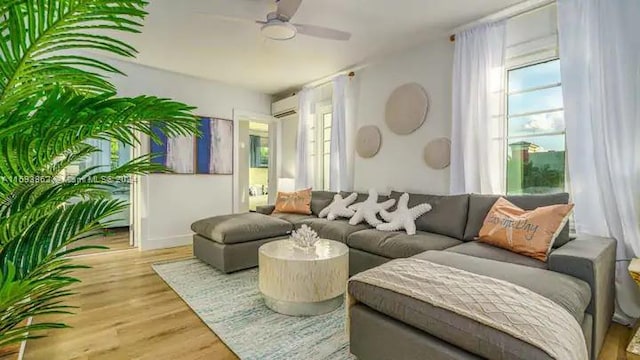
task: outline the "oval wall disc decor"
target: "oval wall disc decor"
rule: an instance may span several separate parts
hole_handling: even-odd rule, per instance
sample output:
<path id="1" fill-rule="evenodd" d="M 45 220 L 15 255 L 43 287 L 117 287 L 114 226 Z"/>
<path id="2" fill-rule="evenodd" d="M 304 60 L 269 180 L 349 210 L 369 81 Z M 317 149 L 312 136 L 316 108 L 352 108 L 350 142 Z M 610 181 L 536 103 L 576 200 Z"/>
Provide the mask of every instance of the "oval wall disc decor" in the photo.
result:
<path id="1" fill-rule="evenodd" d="M 443 169 L 447 168 L 450 164 L 451 143 L 448 138 L 439 138 L 433 140 L 426 145 L 424 149 L 424 154 L 423 154 L 425 163 L 430 167 L 434 169 Z"/>
<path id="2" fill-rule="evenodd" d="M 381 143 L 381 133 L 378 127 L 371 125 L 361 127 L 358 131 L 356 141 L 356 150 L 359 156 L 363 158 L 370 158 L 376 155 L 380 149 Z"/>
<path id="3" fill-rule="evenodd" d="M 385 118 L 386 123 L 392 132 L 401 135 L 406 135 L 411 133 L 418 129 L 425 121 L 429 110 L 429 99 L 427 94 L 423 87 L 416 83 L 408 83 L 397 88 L 393 91 L 386 103 Z"/>

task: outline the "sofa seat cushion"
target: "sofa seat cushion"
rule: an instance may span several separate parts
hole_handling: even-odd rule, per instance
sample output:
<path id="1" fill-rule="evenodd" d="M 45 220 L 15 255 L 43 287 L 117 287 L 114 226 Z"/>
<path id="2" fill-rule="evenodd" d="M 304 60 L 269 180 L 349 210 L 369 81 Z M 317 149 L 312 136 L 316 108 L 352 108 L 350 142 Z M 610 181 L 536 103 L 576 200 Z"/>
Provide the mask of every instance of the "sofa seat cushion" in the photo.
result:
<path id="1" fill-rule="evenodd" d="M 380 245 L 384 243 L 391 238 L 400 235 L 401 231 L 395 231 L 389 232 L 376 230 L 374 227 L 349 234 L 346 244 L 351 248 L 378 255 L 379 255 L 383 252 L 375 249 Z"/>
<path id="2" fill-rule="evenodd" d="M 502 332 L 458 314 L 392 291 L 352 280 L 348 286 L 349 294 L 359 302 L 383 314 L 414 327 L 474 354 L 487 358 L 502 359 L 551 359 L 542 350 Z M 584 282 L 569 276 L 542 269 L 478 258 L 450 252 L 436 251 L 427 251 L 415 257 L 506 281 L 522 286 L 550 299 L 566 309 L 582 325 L 584 317 L 584 312 L 589 302 L 590 292 L 588 285 Z"/>
<path id="3" fill-rule="evenodd" d="M 312 215 L 295 214 L 289 213 L 274 213 L 270 216 L 287 221 L 294 225 L 294 227 L 298 227 L 302 224 L 317 218 L 316 216 Z"/>
<path id="4" fill-rule="evenodd" d="M 437 234 L 419 231 L 414 235 L 408 235 L 403 232 L 385 232 L 373 229 L 368 229 L 351 234 L 347 240 L 347 244 L 353 248 L 389 258 L 404 258 L 412 256 L 428 250 L 441 250 L 461 244 L 462 242 L 453 238 Z"/>
<path id="5" fill-rule="evenodd" d="M 298 221 L 295 225 L 297 229 L 303 224 L 307 225 L 316 232 L 320 238 L 329 239 L 346 243 L 348 236 L 353 233 L 369 228 L 367 224 L 350 225 L 347 220 L 336 220 L 330 221 L 323 218 L 311 218 Z"/>
<path id="6" fill-rule="evenodd" d="M 453 252 L 476 257 L 521 265 L 537 268 L 546 269 L 547 267 L 547 263 L 533 258 L 512 252 L 511 251 L 476 241 L 470 241 L 472 242 L 463 243 L 457 246 L 446 249 L 446 251 Z"/>
<path id="7" fill-rule="evenodd" d="M 293 226 L 290 222 L 274 217 L 257 213 L 243 213 L 239 214 L 234 214 L 218 216 L 202 219 L 195 222 L 191 225 L 192 231 L 204 237 L 223 244 L 233 244 L 286 235 L 293 230 Z"/>
<path id="8" fill-rule="evenodd" d="M 586 282 L 571 276 L 549 270 L 469 256 L 460 253 L 430 251 L 418 255 L 415 257 L 436 263 L 453 267 L 478 274 L 491 277 L 509 282 L 524 287 L 553 301 L 565 308 L 581 324 L 586 310 L 591 298 L 591 289 Z"/>
<path id="9" fill-rule="evenodd" d="M 469 195 L 465 194 L 461 195 L 439 195 L 409 194 L 409 208 L 421 204 L 427 203 L 431 205 L 432 209 L 428 212 L 417 218 L 415 222 L 417 230 L 444 235 L 454 238 L 459 239 L 463 238 L 467 218 L 469 199 Z M 398 201 L 403 192 L 392 191 L 389 197 Z M 396 210 L 394 205 L 390 211 Z"/>

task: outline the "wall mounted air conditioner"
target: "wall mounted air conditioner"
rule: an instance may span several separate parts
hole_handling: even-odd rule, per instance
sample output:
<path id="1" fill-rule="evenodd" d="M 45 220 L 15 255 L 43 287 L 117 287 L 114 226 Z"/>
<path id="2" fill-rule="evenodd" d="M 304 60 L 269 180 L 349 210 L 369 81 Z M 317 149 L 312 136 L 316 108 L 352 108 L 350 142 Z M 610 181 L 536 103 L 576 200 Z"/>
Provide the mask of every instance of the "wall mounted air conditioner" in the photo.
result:
<path id="1" fill-rule="evenodd" d="M 273 103 L 272 104 L 272 115 L 277 118 L 281 118 L 289 116 L 297 113 L 298 107 L 298 97 L 295 93 L 294 95 L 278 101 Z"/>

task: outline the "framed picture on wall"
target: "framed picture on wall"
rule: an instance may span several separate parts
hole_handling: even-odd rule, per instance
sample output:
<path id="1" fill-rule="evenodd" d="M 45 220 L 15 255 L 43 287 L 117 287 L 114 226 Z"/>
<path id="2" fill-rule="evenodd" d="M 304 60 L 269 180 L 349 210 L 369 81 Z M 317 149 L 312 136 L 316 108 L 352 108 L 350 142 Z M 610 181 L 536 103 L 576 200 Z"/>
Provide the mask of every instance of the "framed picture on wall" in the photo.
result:
<path id="1" fill-rule="evenodd" d="M 200 125 L 201 136 L 196 139 L 196 174 L 210 174 L 233 175 L 234 130 L 234 125 L 232 120 L 221 119 L 209 117 L 200 117 Z"/>
<path id="2" fill-rule="evenodd" d="M 152 126 L 152 131 L 160 138 L 160 143 L 150 140 L 150 152 L 157 155 L 150 162 L 160 164 L 165 166 L 177 174 L 195 174 L 195 156 L 194 136 L 184 136 L 168 138 L 156 127 Z"/>

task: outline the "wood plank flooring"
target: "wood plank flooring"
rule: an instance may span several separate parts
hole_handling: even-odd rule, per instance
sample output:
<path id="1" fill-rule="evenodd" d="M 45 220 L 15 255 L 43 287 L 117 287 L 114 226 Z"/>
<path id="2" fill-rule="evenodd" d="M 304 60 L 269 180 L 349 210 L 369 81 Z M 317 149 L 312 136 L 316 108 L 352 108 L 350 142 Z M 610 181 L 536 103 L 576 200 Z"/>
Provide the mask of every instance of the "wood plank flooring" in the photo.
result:
<path id="1" fill-rule="evenodd" d="M 197 359 L 228 360 L 237 358 L 166 284 L 150 267 L 154 263 L 192 257 L 192 248 L 185 247 L 144 252 L 133 250 L 84 256 L 75 259 L 78 263 L 90 265 L 94 268 L 78 272 L 82 282 L 75 287 L 77 294 L 71 297 L 68 302 L 79 307 L 75 315 L 50 317 L 42 320 L 64 321 L 74 328 L 52 331 L 47 338 L 29 341 L 26 348 L 25 360 L 122 359 Z M 629 360 L 624 353 L 631 330 L 620 325 L 613 324 L 598 360 Z"/>
<path id="2" fill-rule="evenodd" d="M 627 356 L 626 349 L 631 333 L 631 329 L 627 327 L 614 323 L 610 328 L 605 339 L 605 342 L 597 360 L 640 360 L 640 358 L 633 355 Z"/>
<path id="3" fill-rule="evenodd" d="M 127 250 L 132 248 L 129 242 L 129 228 L 116 228 L 114 229 L 105 229 L 103 236 L 80 240 L 75 242 L 68 247 L 68 249 L 73 249 L 82 246 L 92 245 L 105 246 L 109 248 L 108 250 L 97 249 L 85 250 L 79 253 L 83 255 L 97 253 L 103 253 L 109 251 Z"/>
<path id="4" fill-rule="evenodd" d="M 13 344 L 0 349 L 0 360 L 13 360 L 18 359 L 19 355 L 20 347 L 21 346 L 18 342 L 17 344 Z"/>
<path id="5" fill-rule="evenodd" d="M 63 360 L 86 359 L 238 359 L 163 281 L 151 268 L 152 263 L 192 257 L 191 247 L 144 252 L 133 250 L 78 257 L 77 263 L 91 265 L 92 269 L 77 272 L 83 282 L 74 287 L 77 294 L 69 298 L 68 303 L 79 307 L 73 316 L 57 316 L 39 320 L 53 320 L 64 321 L 74 328 L 48 332 L 49 337 L 28 342 L 24 359 Z"/>

